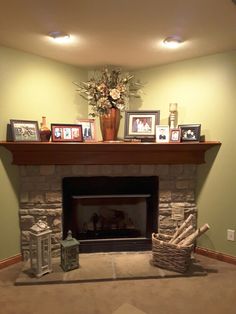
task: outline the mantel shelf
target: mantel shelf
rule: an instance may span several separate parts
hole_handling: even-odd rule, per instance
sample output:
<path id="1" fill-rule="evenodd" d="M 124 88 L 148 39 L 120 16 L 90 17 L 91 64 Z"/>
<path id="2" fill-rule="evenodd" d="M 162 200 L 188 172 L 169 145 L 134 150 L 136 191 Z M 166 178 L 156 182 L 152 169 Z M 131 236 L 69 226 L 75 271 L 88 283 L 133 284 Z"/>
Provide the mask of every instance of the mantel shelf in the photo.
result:
<path id="1" fill-rule="evenodd" d="M 200 164 L 205 162 L 205 152 L 212 147 L 222 145 L 217 141 L 214 142 L 160 143 L 115 142 L 109 143 L 106 142 L 84 143 L 29 142 L 0 142 L 0 146 L 3 146 L 11 152 L 13 157 L 12 163 L 18 165 L 100 165 L 111 164 L 109 165 L 120 164 Z"/>

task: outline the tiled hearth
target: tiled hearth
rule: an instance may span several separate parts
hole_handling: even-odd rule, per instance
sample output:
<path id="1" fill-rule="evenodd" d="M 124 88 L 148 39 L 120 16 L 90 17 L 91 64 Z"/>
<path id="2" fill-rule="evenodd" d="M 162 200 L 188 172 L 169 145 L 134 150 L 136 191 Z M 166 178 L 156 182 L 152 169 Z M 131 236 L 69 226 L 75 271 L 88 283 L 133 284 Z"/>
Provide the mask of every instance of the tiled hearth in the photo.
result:
<path id="1" fill-rule="evenodd" d="M 84 176 L 159 176 L 159 213 L 158 220 L 159 232 L 166 233 L 172 233 L 176 225 L 176 221 L 171 218 L 173 209 L 178 208 L 184 208 L 185 218 L 188 214 L 193 213 L 196 221 L 196 215 L 197 211 L 194 192 L 195 188 L 197 165 L 185 164 L 183 165 L 50 165 L 19 166 L 20 172 L 20 184 L 21 188 L 20 197 L 20 217 L 21 239 L 22 253 L 25 260 L 29 257 L 29 229 L 36 220 L 40 218 L 47 219 L 47 221 L 53 231 L 52 236 L 52 244 L 53 256 L 58 256 L 60 252 L 60 241 L 62 238 L 62 181 L 63 177 Z"/>

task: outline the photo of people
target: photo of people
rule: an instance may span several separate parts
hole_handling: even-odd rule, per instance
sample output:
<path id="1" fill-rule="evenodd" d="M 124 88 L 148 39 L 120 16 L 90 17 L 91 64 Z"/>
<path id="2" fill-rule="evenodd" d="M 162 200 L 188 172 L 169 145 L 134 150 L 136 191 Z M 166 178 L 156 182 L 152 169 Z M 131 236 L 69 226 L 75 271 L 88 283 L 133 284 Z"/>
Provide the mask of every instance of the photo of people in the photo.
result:
<path id="1" fill-rule="evenodd" d="M 84 123 L 82 126 L 83 131 L 83 135 L 84 139 L 91 139 L 91 135 L 92 136 L 90 123 Z"/>
<path id="2" fill-rule="evenodd" d="M 169 142 L 169 126 L 167 125 L 157 125 L 156 128 L 156 142 L 162 143 L 163 142 Z"/>
<path id="3" fill-rule="evenodd" d="M 51 124 L 52 136 L 52 141 L 57 142 L 82 142 L 83 140 L 82 131 L 82 127 L 81 125 L 69 124 Z"/>
<path id="4" fill-rule="evenodd" d="M 183 130 L 182 135 L 183 139 L 192 140 L 196 140 L 196 136 L 193 130 L 189 129 L 187 130 Z"/>
<path id="5" fill-rule="evenodd" d="M 201 125 L 199 124 L 193 124 L 191 125 L 179 125 L 179 126 L 181 130 L 181 141 L 200 141 L 200 135 Z"/>
<path id="6" fill-rule="evenodd" d="M 61 139 L 62 137 L 62 129 L 57 127 L 56 127 L 54 131 L 54 135 L 56 139 Z"/>
<path id="7" fill-rule="evenodd" d="M 72 139 L 78 139 L 80 137 L 80 133 L 78 128 L 72 128 Z"/>
<path id="8" fill-rule="evenodd" d="M 32 121 L 18 120 L 11 120 L 11 128 L 14 139 L 14 141 L 38 141 L 39 139 L 38 125 L 37 121 Z"/>
<path id="9" fill-rule="evenodd" d="M 91 142 L 92 140 L 92 142 L 96 141 L 95 121 L 94 119 L 78 119 L 77 118 L 76 123 L 82 125 L 83 137 L 84 141 Z"/>
<path id="10" fill-rule="evenodd" d="M 161 128 L 160 130 L 159 139 L 162 140 L 166 140 L 166 138 L 165 129 Z"/>
<path id="11" fill-rule="evenodd" d="M 176 128 L 177 129 L 170 129 L 170 142 L 180 142 L 180 129 Z"/>
<path id="12" fill-rule="evenodd" d="M 72 137 L 71 128 L 63 128 L 63 135 L 64 139 L 71 139 Z"/>
<path id="13" fill-rule="evenodd" d="M 137 117 L 133 118 L 132 131 L 132 132 L 145 133 L 150 133 L 151 131 L 151 125 L 152 125 L 151 121 L 151 117 L 147 118 L 138 117 L 136 118 Z"/>
<path id="14" fill-rule="evenodd" d="M 138 140 L 151 142 L 149 141 L 155 141 L 155 137 L 156 125 L 159 124 L 160 120 L 160 112 L 159 110 L 155 111 L 147 110 L 148 111 L 141 110 L 137 111 L 133 111 L 127 110 L 125 113 L 125 140 Z"/>

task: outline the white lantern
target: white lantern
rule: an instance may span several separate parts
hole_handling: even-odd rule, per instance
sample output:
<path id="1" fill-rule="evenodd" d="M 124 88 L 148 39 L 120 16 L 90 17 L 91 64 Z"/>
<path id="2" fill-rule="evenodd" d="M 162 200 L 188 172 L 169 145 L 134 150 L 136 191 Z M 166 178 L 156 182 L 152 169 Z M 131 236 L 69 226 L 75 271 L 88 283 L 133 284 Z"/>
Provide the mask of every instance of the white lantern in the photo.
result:
<path id="1" fill-rule="evenodd" d="M 30 228 L 30 259 L 31 269 L 33 273 L 36 277 L 40 277 L 45 274 L 52 272 L 51 251 L 51 234 L 52 232 L 46 222 L 40 220 Z"/>

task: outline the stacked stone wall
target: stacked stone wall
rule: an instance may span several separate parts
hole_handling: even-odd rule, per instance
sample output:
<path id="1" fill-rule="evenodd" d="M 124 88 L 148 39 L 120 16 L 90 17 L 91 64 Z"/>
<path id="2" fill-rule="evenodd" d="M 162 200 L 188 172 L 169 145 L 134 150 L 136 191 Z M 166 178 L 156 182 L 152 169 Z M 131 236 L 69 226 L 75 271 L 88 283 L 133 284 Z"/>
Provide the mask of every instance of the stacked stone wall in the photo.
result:
<path id="1" fill-rule="evenodd" d="M 96 165 L 80 166 L 82 165 L 62 166 L 51 165 L 49 166 L 20 166 L 20 207 L 19 214 L 20 218 L 21 240 L 22 253 L 25 260 L 29 257 L 29 228 L 39 219 L 46 219 L 52 231 L 52 248 L 53 256 L 58 256 L 60 253 L 60 241 L 62 238 L 62 180 L 64 177 L 91 176 L 159 176 L 159 199 L 158 232 L 168 234 L 172 234 L 177 226 L 191 213 L 194 214 L 194 225 L 196 226 L 197 207 L 195 201 L 196 165 Z M 182 209 L 184 214 L 181 220 L 175 220 L 172 215 L 175 208 Z"/>

